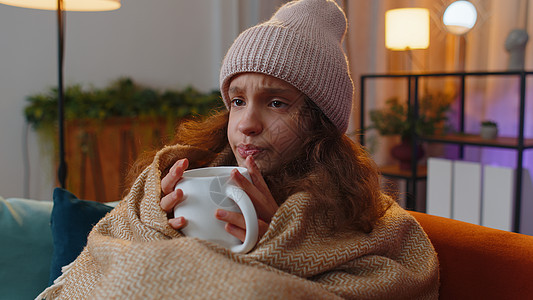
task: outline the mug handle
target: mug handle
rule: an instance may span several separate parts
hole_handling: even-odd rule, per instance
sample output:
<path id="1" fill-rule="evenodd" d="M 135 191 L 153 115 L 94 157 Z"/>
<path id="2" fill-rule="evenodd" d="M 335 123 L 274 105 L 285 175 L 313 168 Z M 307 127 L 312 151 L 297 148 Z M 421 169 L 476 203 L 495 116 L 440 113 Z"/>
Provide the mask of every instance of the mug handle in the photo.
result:
<path id="1" fill-rule="evenodd" d="M 235 186 L 229 185 L 226 188 L 226 196 L 233 200 L 237 204 L 243 215 L 245 220 L 246 230 L 246 234 L 244 243 L 231 247 L 231 251 L 235 253 L 247 253 L 254 248 L 258 239 L 258 220 L 256 212 L 252 202 L 248 195 L 241 189 Z"/>

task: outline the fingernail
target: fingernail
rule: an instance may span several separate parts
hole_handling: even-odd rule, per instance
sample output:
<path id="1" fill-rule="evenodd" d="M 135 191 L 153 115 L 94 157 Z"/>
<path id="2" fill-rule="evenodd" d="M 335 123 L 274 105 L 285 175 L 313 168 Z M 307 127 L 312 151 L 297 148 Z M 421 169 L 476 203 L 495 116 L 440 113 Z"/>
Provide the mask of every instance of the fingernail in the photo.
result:
<path id="1" fill-rule="evenodd" d="M 177 165 L 172 165 L 171 170 L 170 168 L 169 173 L 173 174 L 175 172 L 176 166 Z"/>
<path id="2" fill-rule="evenodd" d="M 222 217 L 222 218 L 227 216 L 227 212 L 225 210 L 217 209 L 216 214 L 217 217 Z"/>
<path id="3" fill-rule="evenodd" d="M 178 173 L 178 168 L 182 168 L 183 166 L 183 160 L 181 160 L 177 162 L 173 168 L 174 175 L 177 175 Z"/>
<path id="4" fill-rule="evenodd" d="M 179 217 L 175 219 L 175 224 L 178 226 L 182 226 L 184 223 L 184 217 Z"/>
<path id="5" fill-rule="evenodd" d="M 178 221 L 180 225 L 184 225 L 186 222 L 185 218 L 183 217 L 178 217 Z"/>

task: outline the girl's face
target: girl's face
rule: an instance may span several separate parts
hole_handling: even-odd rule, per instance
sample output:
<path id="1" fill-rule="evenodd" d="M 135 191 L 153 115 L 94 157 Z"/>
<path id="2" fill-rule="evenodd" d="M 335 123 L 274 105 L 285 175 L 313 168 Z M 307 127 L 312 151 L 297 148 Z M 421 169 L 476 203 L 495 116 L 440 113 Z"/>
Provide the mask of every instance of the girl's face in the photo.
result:
<path id="1" fill-rule="evenodd" d="M 279 166 L 295 157 L 302 146 L 302 136 L 298 124 L 299 113 L 305 104 L 305 95 L 291 85 L 279 79 L 267 75 L 256 73 L 242 73 L 231 80 L 228 93 L 231 101 L 228 128 L 228 135 L 229 143 L 239 165 L 244 167 L 246 157 L 252 155 L 257 165 L 263 174 L 276 170 Z"/>

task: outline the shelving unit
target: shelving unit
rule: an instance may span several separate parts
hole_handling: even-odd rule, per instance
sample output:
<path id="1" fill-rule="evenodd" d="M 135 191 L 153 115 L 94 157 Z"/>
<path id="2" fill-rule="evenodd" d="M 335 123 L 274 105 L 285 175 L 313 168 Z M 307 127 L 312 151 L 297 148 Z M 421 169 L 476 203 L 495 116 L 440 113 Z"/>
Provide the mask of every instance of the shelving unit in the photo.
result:
<path id="1" fill-rule="evenodd" d="M 473 146 L 501 148 L 515 150 L 517 154 L 515 186 L 514 215 L 513 231 L 520 232 L 520 215 L 522 200 L 523 156 L 525 149 L 533 149 L 533 139 L 524 137 L 526 94 L 526 85 L 527 77 L 533 75 L 533 71 L 504 71 L 500 72 L 462 72 L 440 73 L 426 73 L 412 74 L 408 73 L 388 74 L 370 74 L 361 76 L 360 103 L 360 144 L 365 145 L 365 129 L 368 125 L 365 120 L 366 114 L 365 106 L 366 98 L 365 91 L 366 85 L 369 80 L 380 78 L 405 78 L 407 82 L 407 101 L 408 105 L 412 104 L 415 112 L 415 119 L 417 118 L 419 99 L 419 88 L 420 78 L 454 77 L 460 79 L 459 90 L 459 119 L 458 134 L 439 136 L 417 136 L 416 132 L 412 131 L 412 142 L 414 146 L 420 141 L 432 143 L 454 144 L 459 146 L 459 159 L 464 158 L 464 146 Z M 465 132 L 465 105 L 466 101 L 465 96 L 466 82 L 467 78 L 478 77 L 489 77 L 492 76 L 500 76 L 513 77 L 520 81 L 519 87 L 518 131 L 515 137 L 499 137 L 494 140 L 483 140 L 479 135 L 472 135 Z M 406 171 L 387 166 L 381 168 L 382 174 L 388 177 L 405 179 L 407 183 L 407 192 L 412 195 L 412 199 L 408 199 L 407 208 L 417 210 L 414 200 L 416 196 L 416 182 L 422 179 L 426 179 L 426 169 L 419 166 L 413 158 L 410 170 Z M 413 147 L 412 158 L 416 157 L 416 147 Z"/>

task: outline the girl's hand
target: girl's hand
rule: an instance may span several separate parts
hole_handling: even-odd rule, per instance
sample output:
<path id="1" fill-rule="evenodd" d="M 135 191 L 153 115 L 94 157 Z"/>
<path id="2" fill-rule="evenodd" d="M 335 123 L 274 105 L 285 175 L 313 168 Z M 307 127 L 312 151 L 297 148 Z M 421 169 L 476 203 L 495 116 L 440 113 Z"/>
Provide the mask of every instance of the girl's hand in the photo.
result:
<path id="1" fill-rule="evenodd" d="M 245 163 L 250 175 L 252 183 L 236 170 L 232 170 L 232 178 L 240 188 L 242 188 L 251 199 L 257 213 L 258 219 L 259 233 L 258 242 L 266 232 L 272 217 L 273 217 L 279 207 L 273 197 L 256 164 L 252 156 L 248 156 Z M 241 213 L 239 213 L 218 209 L 215 215 L 217 219 L 227 222 L 225 229 L 229 233 L 244 242 L 246 234 L 246 229 L 244 217 Z"/>
<path id="2" fill-rule="evenodd" d="M 176 161 L 169 171 L 167 175 L 161 180 L 161 187 L 163 196 L 160 202 L 161 207 L 169 216 L 173 216 L 173 210 L 175 206 L 183 201 L 183 191 L 179 189 L 174 190 L 175 186 L 181 178 L 184 172 L 188 167 L 189 163 L 187 158 Z M 187 222 L 184 217 L 173 217 L 169 218 L 169 223 L 171 227 L 177 230 L 182 228 L 186 226 Z"/>

